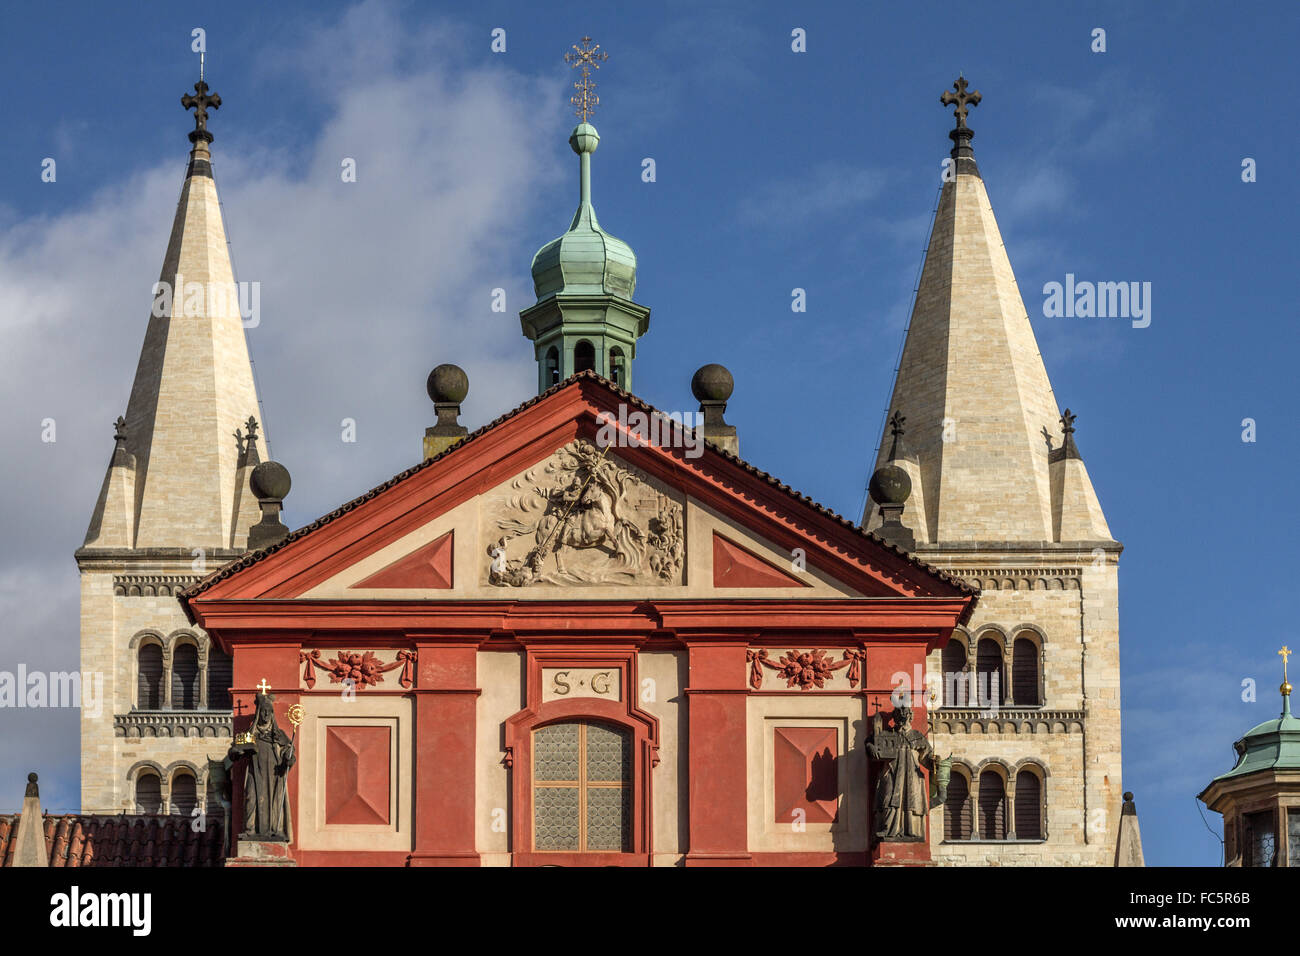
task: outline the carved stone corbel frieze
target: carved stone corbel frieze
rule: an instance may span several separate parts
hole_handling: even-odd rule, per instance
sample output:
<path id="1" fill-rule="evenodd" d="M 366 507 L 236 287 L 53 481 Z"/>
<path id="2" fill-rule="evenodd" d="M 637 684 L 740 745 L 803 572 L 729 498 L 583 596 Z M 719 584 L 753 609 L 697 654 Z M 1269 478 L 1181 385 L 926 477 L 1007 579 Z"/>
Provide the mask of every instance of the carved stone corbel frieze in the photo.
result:
<path id="1" fill-rule="evenodd" d="M 756 691 L 762 687 L 764 667 L 778 672 L 777 677 L 786 679 L 786 688 L 797 686 L 802 690 L 824 687 L 825 681 L 831 678 L 834 672 L 849 667 L 847 678 L 851 688 L 856 688 L 861 678 L 861 663 L 865 652 L 854 648 L 844 649 L 842 659 L 836 661 L 827 656 L 827 651 L 818 649 L 802 652 L 793 649 L 773 663 L 766 648 L 748 649 L 746 660 L 750 665 L 750 686 Z"/>
<path id="2" fill-rule="evenodd" d="M 414 666 L 417 659 L 417 652 L 413 650 L 398 650 L 394 661 L 387 664 L 380 662 L 374 651 L 356 652 L 342 652 L 322 664 L 320 649 L 299 652 L 300 663 L 304 664 L 302 679 L 309 689 L 314 689 L 316 668 L 329 673 L 331 683 L 341 683 L 351 680 L 355 689 L 384 683 L 383 674 L 400 667 L 399 685 L 408 689 L 414 685 Z"/>

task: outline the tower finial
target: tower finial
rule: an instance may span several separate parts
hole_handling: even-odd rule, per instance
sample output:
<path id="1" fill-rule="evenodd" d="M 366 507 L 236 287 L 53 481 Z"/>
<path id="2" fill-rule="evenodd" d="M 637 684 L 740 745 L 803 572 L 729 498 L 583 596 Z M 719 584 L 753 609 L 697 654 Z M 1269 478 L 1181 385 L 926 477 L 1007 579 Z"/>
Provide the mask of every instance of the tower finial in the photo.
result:
<path id="1" fill-rule="evenodd" d="M 217 93 L 208 94 L 208 84 L 201 78 L 194 86 L 197 96 L 189 94 L 183 95 L 181 102 L 184 109 L 195 109 L 195 128 L 189 135 L 190 142 L 198 144 L 199 139 L 209 144 L 213 138 L 207 130 L 208 109 L 218 109 L 221 105 L 221 97 Z"/>
<path id="2" fill-rule="evenodd" d="M 600 68 L 600 64 L 608 59 L 608 54 L 602 51 L 599 44 L 591 45 L 591 37 L 585 35 L 580 41 L 583 46 L 573 45 L 573 52 L 565 54 L 565 61 L 574 69 L 581 69 L 580 79 L 573 84 L 577 91 L 571 98 L 571 103 L 575 108 L 575 114 L 579 116 L 582 123 L 586 123 L 599 104 L 599 98 L 595 93 L 596 84 L 589 74 L 591 70 Z"/>
<path id="3" fill-rule="evenodd" d="M 963 76 L 959 76 L 953 87 L 956 92 L 946 91 L 941 95 L 941 103 L 946 106 L 956 104 L 955 116 L 957 129 L 967 129 L 966 122 L 969 108 L 976 106 L 982 101 L 982 94 L 978 91 L 967 92 L 968 82 Z"/>
<path id="4" fill-rule="evenodd" d="M 945 91 L 941 97 L 941 103 L 946 107 L 955 105 L 956 127 L 948 133 L 954 144 L 951 154 L 953 159 L 964 158 L 973 159 L 973 151 L 970 144 L 974 132 L 965 124 L 969 109 L 981 103 L 982 95 L 978 90 L 967 92 L 969 82 L 961 75 L 953 85 L 953 91 Z"/>
<path id="5" fill-rule="evenodd" d="M 1287 662 L 1290 654 L 1295 652 L 1290 650 L 1288 646 L 1284 645 L 1277 653 L 1283 658 L 1284 675 L 1284 679 L 1279 689 L 1283 698 L 1283 716 L 1288 716 L 1290 713 L 1290 705 L 1289 698 L 1292 690 L 1292 686 L 1289 682 L 1287 672 Z"/>

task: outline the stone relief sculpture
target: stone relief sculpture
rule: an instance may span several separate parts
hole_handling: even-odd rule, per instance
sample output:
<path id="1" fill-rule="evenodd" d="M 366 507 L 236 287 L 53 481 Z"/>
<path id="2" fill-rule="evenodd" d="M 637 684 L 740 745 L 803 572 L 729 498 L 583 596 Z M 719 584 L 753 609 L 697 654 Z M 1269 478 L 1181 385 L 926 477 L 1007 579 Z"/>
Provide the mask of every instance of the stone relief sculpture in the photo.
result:
<path id="1" fill-rule="evenodd" d="M 608 452 L 580 439 L 567 445 L 546 461 L 511 482 L 511 494 L 489 508 L 484 520 L 490 533 L 501 532 L 488 547 L 487 581 L 492 585 L 512 588 L 536 585 L 668 585 L 681 583 L 685 550 L 682 505 L 655 488 L 648 479 L 608 456 Z"/>

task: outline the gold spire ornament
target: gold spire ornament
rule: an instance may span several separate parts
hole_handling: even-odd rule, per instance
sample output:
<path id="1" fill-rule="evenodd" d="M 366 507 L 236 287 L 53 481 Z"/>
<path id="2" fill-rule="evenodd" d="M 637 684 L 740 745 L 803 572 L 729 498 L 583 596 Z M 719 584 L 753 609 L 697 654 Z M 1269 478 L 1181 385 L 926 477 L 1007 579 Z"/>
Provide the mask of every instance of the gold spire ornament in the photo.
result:
<path id="1" fill-rule="evenodd" d="M 1280 689 L 1281 694 L 1288 697 L 1291 693 L 1292 687 L 1289 682 L 1287 672 L 1287 664 L 1290 654 L 1294 652 L 1284 645 L 1277 653 L 1283 658 L 1284 672 L 1284 679 Z"/>
<path id="2" fill-rule="evenodd" d="M 575 112 L 585 124 L 599 104 L 599 98 L 595 92 L 596 83 L 591 78 L 591 70 L 600 69 L 600 64 L 608 59 L 608 54 L 602 51 L 599 44 L 592 45 L 592 40 L 588 35 L 581 38 L 581 46 L 573 44 L 573 52 L 565 54 L 565 61 L 574 69 L 581 69 L 580 79 L 573 84 L 577 91 L 571 98 L 571 103 L 575 108 Z"/>

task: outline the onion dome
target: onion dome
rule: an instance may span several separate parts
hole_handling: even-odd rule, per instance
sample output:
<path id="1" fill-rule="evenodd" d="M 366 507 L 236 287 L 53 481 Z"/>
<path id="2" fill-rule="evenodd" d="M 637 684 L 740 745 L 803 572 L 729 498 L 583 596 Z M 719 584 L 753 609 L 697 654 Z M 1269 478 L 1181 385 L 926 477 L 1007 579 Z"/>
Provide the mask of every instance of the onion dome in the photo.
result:
<path id="1" fill-rule="evenodd" d="M 637 260 L 630 246 L 601 229 L 591 201 L 591 155 L 597 148 L 600 138 L 595 126 L 584 122 L 575 127 L 568 142 L 580 159 L 580 203 L 567 232 L 543 246 L 533 258 L 532 273 L 536 294 L 539 301 L 560 293 L 597 295 L 608 294 L 631 300 L 635 290 Z"/>

